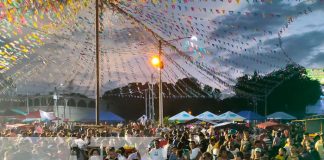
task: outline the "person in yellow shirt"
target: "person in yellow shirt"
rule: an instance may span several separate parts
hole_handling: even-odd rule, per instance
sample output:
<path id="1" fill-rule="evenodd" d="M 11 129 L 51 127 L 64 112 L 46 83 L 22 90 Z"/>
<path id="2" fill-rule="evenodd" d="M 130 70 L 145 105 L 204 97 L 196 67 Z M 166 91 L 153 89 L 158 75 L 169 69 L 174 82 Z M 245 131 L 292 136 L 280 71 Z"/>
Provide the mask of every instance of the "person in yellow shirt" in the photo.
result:
<path id="1" fill-rule="evenodd" d="M 285 160 L 286 158 L 286 149 L 284 148 L 280 148 L 278 153 L 275 157 L 274 160 Z"/>
<path id="2" fill-rule="evenodd" d="M 213 155 L 214 158 L 216 155 L 216 158 L 218 154 L 216 150 L 217 149 L 216 142 L 216 138 L 215 137 L 211 137 L 209 141 L 209 144 L 206 152 L 208 152 L 212 155 Z"/>

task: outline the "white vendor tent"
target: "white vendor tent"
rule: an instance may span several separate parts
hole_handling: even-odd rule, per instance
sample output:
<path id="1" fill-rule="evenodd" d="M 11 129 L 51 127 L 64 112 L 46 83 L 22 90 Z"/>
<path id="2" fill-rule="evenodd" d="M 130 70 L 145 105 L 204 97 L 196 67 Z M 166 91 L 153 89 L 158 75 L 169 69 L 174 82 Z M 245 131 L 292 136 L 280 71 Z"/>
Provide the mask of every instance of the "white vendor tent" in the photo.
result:
<path id="1" fill-rule="evenodd" d="M 212 121 L 215 120 L 220 120 L 219 116 L 218 116 L 215 114 L 208 111 L 206 111 L 196 116 L 197 119 L 202 120 Z"/>
<path id="2" fill-rule="evenodd" d="M 230 111 L 226 112 L 220 115 L 219 116 L 221 120 L 225 120 L 238 121 L 242 121 L 246 119 L 246 118 L 243 117 Z"/>
<path id="3" fill-rule="evenodd" d="M 169 121 L 177 121 L 175 120 L 182 121 L 188 121 L 194 119 L 195 119 L 195 117 L 184 111 L 181 112 L 169 118 Z"/>

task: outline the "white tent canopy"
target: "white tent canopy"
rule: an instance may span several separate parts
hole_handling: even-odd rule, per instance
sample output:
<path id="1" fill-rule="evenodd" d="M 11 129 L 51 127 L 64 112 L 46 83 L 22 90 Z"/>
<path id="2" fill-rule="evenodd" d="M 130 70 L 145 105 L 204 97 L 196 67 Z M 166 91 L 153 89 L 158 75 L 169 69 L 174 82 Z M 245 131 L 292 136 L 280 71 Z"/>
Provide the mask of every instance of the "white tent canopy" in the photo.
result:
<path id="1" fill-rule="evenodd" d="M 246 118 L 243 117 L 230 111 L 224 113 L 220 115 L 219 114 L 219 118 L 222 120 L 227 120 L 238 121 L 242 121 L 246 119 Z"/>
<path id="2" fill-rule="evenodd" d="M 219 116 L 218 116 L 215 114 L 208 111 L 206 111 L 196 116 L 197 119 L 202 120 L 210 120 L 208 121 L 216 120 L 220 120 Z"/>
<path id="3" fill-rule="evenodd" d="M 284 112 L 277 112 L 273 113 L 267 116 L 268 119 L 273 119 L 284 120 L 288 120 L 297 119 L 297 118 Z"/>
<path id="4" fill-rule="evenodd" d="M 169 118 L 169 121 L 175 121 L 177 120 L 182 121 L 186 121 L 190 120 L 195 119 L 195 117 L 184 111 L 181 112 Z"/>

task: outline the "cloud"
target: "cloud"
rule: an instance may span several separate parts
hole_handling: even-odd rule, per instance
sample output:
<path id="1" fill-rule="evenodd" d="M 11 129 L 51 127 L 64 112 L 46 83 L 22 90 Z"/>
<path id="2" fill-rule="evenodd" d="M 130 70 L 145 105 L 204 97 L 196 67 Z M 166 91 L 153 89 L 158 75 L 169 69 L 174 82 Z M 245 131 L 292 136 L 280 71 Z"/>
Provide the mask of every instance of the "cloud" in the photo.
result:
<path id="1" fill-rule="evenodd" d="M 313 32 L 302 33 L 304 34 L 293 35 L 286 37 L 282 38 L 283 43 L 283 47 L 285 51 L 293 60 L 294 61 L 303 65 L 307 64 L 307 59 L 313 59 L 314 54 L 313 51 L 315 49 L 319 46 L 323 45 L 324 36 L 324 32 L 318 31 L 311 31 Z M 276 43 L 277 39 L 271 39 L 267 41 L 266 40 L 265 45 L 270 45 Z M 313 63 L 311 61 L 309 63 Z"/>

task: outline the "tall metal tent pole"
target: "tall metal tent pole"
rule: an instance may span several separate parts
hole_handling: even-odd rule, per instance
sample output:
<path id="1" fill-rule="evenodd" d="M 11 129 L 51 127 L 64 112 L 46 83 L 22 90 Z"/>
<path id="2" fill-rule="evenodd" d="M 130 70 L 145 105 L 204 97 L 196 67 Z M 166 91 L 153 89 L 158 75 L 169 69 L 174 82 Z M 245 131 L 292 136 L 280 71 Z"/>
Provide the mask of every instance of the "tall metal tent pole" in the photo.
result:
<path id="1" fill-rule="evenodd" d="M 95 114 L 96 120 L 96 125 L 99 125 L 100 119 L 99 115 L 100 101 L 100 92 L 99 88 L 100 86 L 99 81 L 100 72 L 99 63 L 100 54 L 99 47 L 99 0 L 96 0 L 96 106 L 95 110 L 96 116 Z"/>

